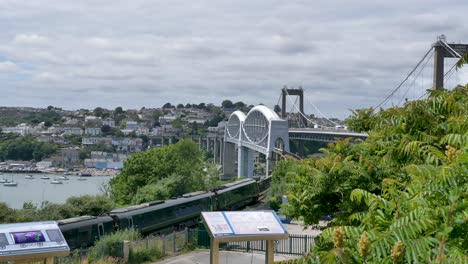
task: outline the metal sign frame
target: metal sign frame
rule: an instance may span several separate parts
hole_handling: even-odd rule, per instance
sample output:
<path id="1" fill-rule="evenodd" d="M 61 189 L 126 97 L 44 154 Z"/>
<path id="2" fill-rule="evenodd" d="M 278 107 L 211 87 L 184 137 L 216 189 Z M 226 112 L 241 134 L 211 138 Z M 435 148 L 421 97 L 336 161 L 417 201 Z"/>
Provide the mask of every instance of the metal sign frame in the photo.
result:
<path id="1" fill-rule="evenodd" d="M 271 210 L 265 211 L 240 211 L 218 212 L 202 212 L 202 216 L 203 222 L 211 238 L 210 253 L 210 264 L 219 264 L 219 243 L 223 243 L 245 241 L 249 241 L 266 240 L 266 251 L 265 264 L 274 264 L 274 244 L 275 240 L 282 240 L 288 238 L 288 234 L 275 212 Z M 258 230 L 250 233 L 241 231 L 243 226 L 236 226 L 242 224 L 232 220 L 233 216 L 246 217 L 246 219 L 259 220 L 256 224 Z M 247 226 L 247 230 L 254 230 L 251 226 Z M 246 221 L 244 225 L 253 224 Z"/>

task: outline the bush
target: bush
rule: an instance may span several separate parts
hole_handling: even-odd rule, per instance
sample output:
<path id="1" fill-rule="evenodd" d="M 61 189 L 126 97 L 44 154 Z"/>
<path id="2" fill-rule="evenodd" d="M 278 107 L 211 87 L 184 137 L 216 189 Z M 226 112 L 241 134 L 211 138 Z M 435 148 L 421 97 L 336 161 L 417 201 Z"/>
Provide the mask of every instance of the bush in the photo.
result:
<path id="1" fill-rule="evenodd" d="M 128 240 L 136 240 L 141 238 L 141 234 L 137 230 L 133 229 L 124 230 L 118 231 L 110 235 L 105 236 L 100 240 L 96 242 L 94 247 L 90 248 L 88 255 L 88 260 L 93 263 L 99 260 L 105 259 L 109 257 L 116 258 L 123 258 L 123 241 Z"/>
<path id="2" fill-rule="evenodd" d="M 128 263 L 131 264 L 138 264 L 151 261 L 156 261 L 154 260 L 158 259 L 162 257 L 162 253 L 155 249 L 138 249 L 136 250 L 130 250 L 129 259 Z"/>

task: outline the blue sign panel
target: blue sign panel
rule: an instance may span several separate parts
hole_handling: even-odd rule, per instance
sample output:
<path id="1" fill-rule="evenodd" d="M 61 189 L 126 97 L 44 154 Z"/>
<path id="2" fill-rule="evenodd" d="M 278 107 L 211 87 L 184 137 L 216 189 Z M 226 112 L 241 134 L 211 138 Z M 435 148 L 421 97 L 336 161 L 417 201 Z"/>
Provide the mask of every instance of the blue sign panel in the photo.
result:
<path id="1" fill-rule="evenodd" d="M 69 248 L 56 222 L 52 221 L 48 221 L 46 222 L 20 223 L 12 224 L 4 224 L 0 225 L 0 261 L 6 260 L 35 258 L 36 257 L 51 257 L 69 254 Z"/>

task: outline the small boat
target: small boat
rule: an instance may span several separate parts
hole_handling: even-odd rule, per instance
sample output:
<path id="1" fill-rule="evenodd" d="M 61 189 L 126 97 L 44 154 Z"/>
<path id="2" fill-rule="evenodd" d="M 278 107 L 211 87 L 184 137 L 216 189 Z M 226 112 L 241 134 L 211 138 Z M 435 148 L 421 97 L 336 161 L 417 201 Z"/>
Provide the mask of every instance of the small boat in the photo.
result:
<path id="1" fill-rule="evenodd" d="M 66 176 L 62 176 L 58 177 L 58 180 L 68 180 L 70 179 Z"/>
<path id="2" fill-rule="evenodd" d="M 87 172 L 83 172 L 79 174 L 81 177 L 90 177 L 93 175 L 91 173 Z"/>
<path id="3" fill-rule="evenodd" d="M 40 179 L 47 180 L 51 178 L 45 175 L 40 177 L 42 178 Z"/>
<path id="4" fill-rule="evenodd" d="M 3 178 L 4 179 L 0 179 L 0 183 L 6 183 L 9 181 L 7 179 Z"/>
<path id="5" fill-rule="evenodd" d="M 9 182 L 3 183 L 4 186 L 15 187 L 19 184 L 18 183 L 13 181 Z"/>
<path id="6" fill-rule="evenodd" d="M 72 175 L 72 172 L 70 171 L 66 171 L 68 172 L 64 172 L 64 175 Z"/>
<path id="7" fill-rule="evenodd" d="M 32 175 L 29 175 L 25 176 L 25 179 L 34 179 L 34 176 Z"/>
<path id="8" fill-rule="evenodd" d="M 78 179 L 80 181 L 86 181 L 87 179 L 83 177 L 80 176 Z"/>
<path id="9" fill-rule="evenodd" d="M 63 184 L 63 182 L 59 180 L 54 180 L 49 183 L 53 184 Z"/>

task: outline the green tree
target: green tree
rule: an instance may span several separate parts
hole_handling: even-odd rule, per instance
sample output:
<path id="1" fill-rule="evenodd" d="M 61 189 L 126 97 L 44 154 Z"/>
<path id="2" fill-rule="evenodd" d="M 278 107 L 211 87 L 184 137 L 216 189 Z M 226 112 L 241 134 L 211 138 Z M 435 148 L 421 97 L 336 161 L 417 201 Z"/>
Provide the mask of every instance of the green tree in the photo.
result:
<path id="1" fill-rule="evenodd" d="M 101 117 L 103 115 L 104 111 L 104 109 L 100 107 L 96 107 L 93 111 L 93 114 L 98 117 Z"/>
<path id="2" fill-rule="evenodd" d="M 66 200 L 66 204 L 71 206 L 73 209 L 73 215 L 93 215 L 98 216 L 109 212 L 115 207 L 113 201 L 108 197 L 101 195 L 97 195 L 93 196 L 89 195 L 82 195 L 84 196 L 71 197 Z"/>
<path id="3" fill-rule="evenodd" d="M 224 108 L 233 108 L 234 106 L 233 102 L 229 100 L 223 100 L 221 106 Z"/>
<path id="4" fill-rule="evenodd" d="M 123 205 L 131 203 L 139 189 L 149 184 L 155 184 L 164 179 L 174 175 L 183 179 L 180 183 L 181 187 L 176 189 L 175 193 L 169 195 L 179 195 L 186 191 L 197 190 L 203 189 L 203 166 L 202 153 L 196 143 L 186 140 L 182 140 L 175 144 L 133 154 L 125 161 L 124 166 L 120 174 L 110 180 L 111 193 L 116 203 Z"/>
<path id="5" fill-rule="evenodd" d="M 240 101 L 235 103 L 234 104 L 233 106 L 237 109 L 242 109 L 246 107 L 246 104 Z"/>
<path id="6" fill-rule="evenodd" d="M 279 113 L 281 112 L 281 107 L 279 105 L 275 105 L 274 108 L 274 112 Z"/>
<path id="7" fill-rule="evenodd" d="M 112 128 L 108 125 L 103 125 L 101 128 L 101 132 L 105 135 L 107 135 L 111 133 L 112 132 Z"/>
<path id="8" fill-rule="evenodd" d="M 124 114 L 123 108 L 119 106 L 120 107 L 116 107 L 113 112 L 114 117 L 115 115 L 119 115 Z"/>
<path id="9" fill-rule="evenodd" d="M 367 262 L 372 263 L 456 263 L 466 261 L 468 231 L 466 213 L 468 209 L 467 193 L 468 157 L 468 85 L 455 87 L 452 91 L 440 90 L 430 90 L 428 99 L 408 102 L 402 107 L 388 108 L 377 113 L 365 111 L 352 117 L 353 125 L 369 132 L 369 137 L 363 142 L 353 145 L 340 141 L 323 150 L 325 157 L 304 161 L 296 166 L 302 166 L 306 173 L 286 172 L 287 181 L 285 191 L 289 204 L 281 208 L 289 215 L 297 218 L 302 217 L 307 224 L 317 223 L 317 216 L 330 212 L 335 214 L 332 227 L 324 231 L 315 246 L 308 261 L 327 263 Z M 304 167 L 304 162 L 310 163 Z"/>

